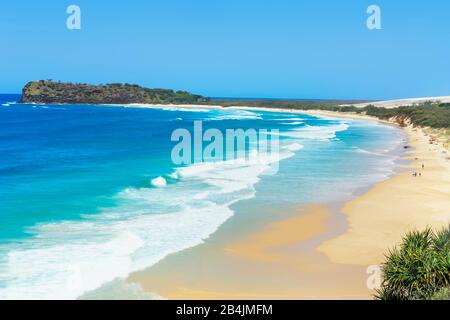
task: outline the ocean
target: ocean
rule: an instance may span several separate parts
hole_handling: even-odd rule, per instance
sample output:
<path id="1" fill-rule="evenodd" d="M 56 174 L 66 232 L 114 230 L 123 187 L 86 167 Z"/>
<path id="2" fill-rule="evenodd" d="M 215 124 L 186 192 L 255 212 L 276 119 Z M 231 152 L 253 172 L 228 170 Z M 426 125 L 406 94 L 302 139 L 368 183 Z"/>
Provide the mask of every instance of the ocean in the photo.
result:
<path id="1" fill-rule="evenodd" d="M 367 187 L 392 175 L 402 150 L 404 135 L 399 129 L 369 121 L 330 118 L 290 113 L 253 110 L 229 110 L 196 108 L 186 109 L 161 106 L 156 108 L 29 104 L 15 104 L 20 95 L 0 95 L 0 299 L 75 299 L 91 291 L 156 263 L 168 255 L 202 243 L 232 216 L 257 215 L 267 217 L 283 208 L 321 202 L 342 201 L 351 197 L 358 189 Z M 171 154 L 176 142 L 170 140 L 172 133 L 180 127 L 191 132 L 195 121 L 202 121 L 204 129 L 213 128 L 225 133 L 226 129 L 276 130 L 280 145 L 280 158 L 256 163 L 246 163 L 230 160 L 183 165 L 173 164 Z M 268 173 L 275 163 L 279 170 Z"/>

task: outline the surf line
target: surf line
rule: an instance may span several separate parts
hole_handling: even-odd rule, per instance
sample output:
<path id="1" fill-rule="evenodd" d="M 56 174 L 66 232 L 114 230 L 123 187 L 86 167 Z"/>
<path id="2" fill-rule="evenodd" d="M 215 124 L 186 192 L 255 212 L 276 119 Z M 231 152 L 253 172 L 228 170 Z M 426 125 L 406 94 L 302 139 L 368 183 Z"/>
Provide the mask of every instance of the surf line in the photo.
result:
<path id="1" fill-rule="evenodd" d="M 268 154 L 272 160 L 279 159 L 280 148 L 279 147 L 279 129 L 255 129 L 251 128 L 247 129 L 226 129 L 224 135 L 220 129 L 212 128 L 203 131 L 202 121 L 194 121 L 193 130 L 193 136 L 187 128 L 179 128 L 173 131 L 171 137 L 171 142 L 178 142 L 172 149 L 171 156 L 172 162 L 176 165 L 189 165 L 200 162 L 209 161 L 215 162 L 220 161 L 235 160 L 235 159 L 251 161 L 267 159 Z M 257 148 L 252 148 L 252 146 L 257 146 Z"/>

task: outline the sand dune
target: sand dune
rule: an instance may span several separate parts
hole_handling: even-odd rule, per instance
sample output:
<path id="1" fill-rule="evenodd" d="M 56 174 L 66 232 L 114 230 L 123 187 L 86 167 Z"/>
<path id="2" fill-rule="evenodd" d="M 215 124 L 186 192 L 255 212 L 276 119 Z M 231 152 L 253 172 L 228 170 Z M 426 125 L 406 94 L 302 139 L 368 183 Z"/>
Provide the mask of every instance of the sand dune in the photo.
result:
<path id="1" fill-rule="evenodd" d="M 437 97 L 431 97 L 415 98 L 411 98 L 391 100 L 380 101 L 368 103 L 363 103 L 353 104 L 353 106 L 360 107 L 364 107 L 368 105 L 369 104 L 379 107 L 389 108 L 393 108 L 401 106 L 409 106 L 411 105 L 423 103 L 428 101 L 432 101 L 434 102 L 439 101 L 445 103 L 450 103 L 450 96 L 441 96 Z"/>

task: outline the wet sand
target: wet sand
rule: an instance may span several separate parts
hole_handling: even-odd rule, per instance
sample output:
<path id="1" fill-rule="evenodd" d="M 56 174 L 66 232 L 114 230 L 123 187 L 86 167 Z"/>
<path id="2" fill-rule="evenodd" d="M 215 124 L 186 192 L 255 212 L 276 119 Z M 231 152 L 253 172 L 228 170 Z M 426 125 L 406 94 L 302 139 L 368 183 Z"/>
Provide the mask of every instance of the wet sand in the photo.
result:
<path id="1" fill-rule="evenodd" d="M 366 268 L 358 266 L 349 266 L 330 263 L 326 256 L 313 248 L 333 231 L 333 213 L 325 207 L 315 206 L 299 210 L 298 215 L 269 224 L 262 230 L 237 241 L 226 242 L 209 239 L 203 244 L 168 257 L 149 269 L 132 275 L 128 281 L 139 283 L 145 291 L 152 292 L 170 299 L 341 299 L 368 299 L 371 293 L 366 286 Z"/>

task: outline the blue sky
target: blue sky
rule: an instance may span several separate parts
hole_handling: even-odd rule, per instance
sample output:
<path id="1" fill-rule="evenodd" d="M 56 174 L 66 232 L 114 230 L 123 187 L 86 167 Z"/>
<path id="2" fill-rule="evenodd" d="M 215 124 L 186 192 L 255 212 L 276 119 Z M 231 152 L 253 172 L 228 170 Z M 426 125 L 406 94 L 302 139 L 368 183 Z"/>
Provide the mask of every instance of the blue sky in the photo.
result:
<path id="1" fill-rule="evenodd" d="M 129 82 L 151 87 L 183 89 L 209 96 L 229 97 L 304 98 L 338 98 L 375 99 L 443 95 L 450 95 L 450 2 L 445 0 L 398 0 L 394 1 L 328 0 L 263 0 L 146 0 L 111 1 L 101 0 L 49 0 L 31 1 L 15 0 L 1 3 L 0 36 L 0 92 L 17 93 L 28 80 L 43 79 L 94 83 Z M 82 14 L 82 29 L 69 31 L 66 27 L 66 8 L 73 3 L 80 6 Z M 382 13 L 382 30 L 368 30 L 366 26 L 366 8 L 373 3 L 379 5 Z"/>

